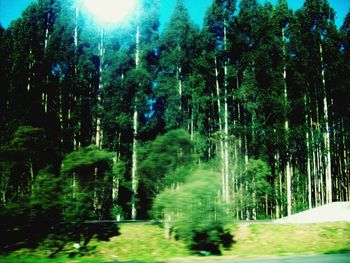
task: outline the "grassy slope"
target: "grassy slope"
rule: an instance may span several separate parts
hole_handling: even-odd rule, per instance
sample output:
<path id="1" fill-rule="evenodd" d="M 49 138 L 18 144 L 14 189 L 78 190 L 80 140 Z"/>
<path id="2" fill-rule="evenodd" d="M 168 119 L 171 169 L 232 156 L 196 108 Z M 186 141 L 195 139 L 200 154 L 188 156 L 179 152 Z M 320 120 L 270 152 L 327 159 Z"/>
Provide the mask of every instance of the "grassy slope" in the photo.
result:
<path id="1" fill-rule="evenodd" d="M 248 225 L 240 225 L 234 232 L 236 242 L 231 250 L 223 252 L 224 256 L 243 257 L 250 256 L 273 255 L 310 254 L 328 253 L 337 252 L 350 252 L 350 223 L 331 223 L 327 224 L 291 225 L 256 224 Z M 89 246 L 91 251 L 83 256 L 76 256 L 69 259 L 68 254 L 74 251 L 72 244 L 68 245 L 66 250 L 53 259 L 47 259 L 48 251 L 42 248 L 34 251 L 26 250 L 17 251 L 6 257 L 1 255 L 0 259 L 0 263 L 25 263 L 36 263 L 57 262 L 74 263 L 126 261 L 149 262 L 160 262 L 174 258 L 184 258 L 190 255 L 182 242 L 176 241 L 164 241 L 162 229 L 157 226 L 143 224 L 121 225 L 121 235 L 110 240 L 110 242 L 91 242 Z"/>
<path id="2" fill-rule="evenodd" d="M 326 223 L 322 224 L 285 225 L 263 224 L 253 224 L 249 226 L 240 225 L 237 232 L 236 243 L 230 251 L 226 251 L 223 255 L 238 256 L 273 255 L 308 254 L 314 254 L 344 252 L 350 252 L 350 223 Z"/>

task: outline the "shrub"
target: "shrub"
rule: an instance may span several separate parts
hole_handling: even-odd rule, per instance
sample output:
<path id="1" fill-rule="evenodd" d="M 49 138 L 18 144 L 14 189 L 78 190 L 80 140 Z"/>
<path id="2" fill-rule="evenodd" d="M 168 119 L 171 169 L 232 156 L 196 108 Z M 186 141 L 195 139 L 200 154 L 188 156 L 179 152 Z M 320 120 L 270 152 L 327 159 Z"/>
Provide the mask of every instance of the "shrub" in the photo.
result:
<path id="1" fill-rule="evenodd" d="M 198 169 L 191 173 L 183 184 L 174 184 L 174 186 L 163 191 L 156 199 L 153 207 L 154 215 L 164 221 L 165 236 L 169 237 L 171 230 L 179 238 L 185 241 L 190 249 L 196 253 L 205 252 L 209 252 L 213 254 L 221 254 L 220 249 L 220 245 L 226 248 L 231 246 L 233 242 L 233 238 L 229 231 L 225 228 L 228 222 L 225 207 L 222 202 L 219 194 L 220 190 L 220 178 L 219 174 L 203 169 Z"/>

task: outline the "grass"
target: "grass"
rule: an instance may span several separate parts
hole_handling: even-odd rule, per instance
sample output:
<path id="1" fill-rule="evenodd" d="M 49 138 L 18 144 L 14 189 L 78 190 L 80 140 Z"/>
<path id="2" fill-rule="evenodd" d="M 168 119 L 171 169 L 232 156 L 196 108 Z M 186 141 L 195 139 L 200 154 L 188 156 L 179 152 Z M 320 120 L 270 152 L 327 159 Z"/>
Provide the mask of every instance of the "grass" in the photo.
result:
<path id="1" fill-rule="evenodd" d="M 238 230 L 236 239 L 237 243 L 233 246 L 231 250 L 224 252 L 224 255 L 245 257 L 246 256 L 279 255 L 312 254 L 323 254 L 350 251 L 350 223 L 324 223 L 322 224 L 303 224 L 299 225 L 293 224 L 282 225 L 266 224 L 253 224 L 249 226 L 241 225 Z M 239 234 L 246 231 L 245 236 Z"/>
<path id="2" fill-rule="evenodd" d="M 91 263 L 114 262 L 140 262 L 144 263 L 151 262 L 166 262 L 174 258 L 188 258 L 191 256 L 189 252 L 181 241 L 165 241 L 163 235 L 162 229 L 158 226 L 146 224 L 125 224 L 120 227 L 121 235 L 113 238 L 108 242 L 101 242 L 93 241 L 88 245 L 89 251 L 83 255 L 77 255 L 73 257 L 69 257 L 69 253 L 75 253 L 71 243 L 67 245 L 64 251 L 60 252 L 55 258 L 49 260 L 48 256 L 50 252 L 44 245 L 36 250 L 23 249 L 15 252 L 7 256 L 0 256 L 0 263 Z M 324 254 L 350 252 L 350 223 L 330 223 L 326 224 L 288 225 L 260 224 L 240 225 L 232 230 L 236 241 L 231 250 L 223 251 L 223 256 L 238 257 L 245 257 L 287 255 Z"/>

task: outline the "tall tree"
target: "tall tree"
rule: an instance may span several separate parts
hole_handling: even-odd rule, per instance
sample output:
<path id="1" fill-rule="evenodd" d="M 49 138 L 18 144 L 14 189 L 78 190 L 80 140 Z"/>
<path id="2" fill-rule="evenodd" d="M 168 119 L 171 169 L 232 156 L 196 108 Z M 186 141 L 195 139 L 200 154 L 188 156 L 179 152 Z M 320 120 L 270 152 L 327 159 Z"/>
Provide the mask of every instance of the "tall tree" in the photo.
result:
<path id="1" fill-rule="evenodd" d="M 211 93 L 216 94 L 217 106 L 217 113 L 219 133 L 221 166 L 222 180 L 222 195 L 225 202 L 229 202 L 230 197 L 229 184 L 229 175 L 234 171 L 229 171 L 229 117 L 228 101 L 229 99 L 229 74 L 228 69 L 232 61 L 229 55 L 229 49 L 231 46 L 228 35 L 230 34 L 229 27 L 233 22 L 236 5 L 236 1 L 214 1 L 208 10 L 206 14 L 203 33 L 204 35 L 207 54 L 207 59 L 208 59 L 215 77 L 215 89 Z"/>
<path id="2" fill-rule="evenodd" d="M 306 104 L 309 112 L 308 116 L 303 118 L 309 120 L 313 134 L 307 137 L 318 139 L 320 144 L 314 148 L 315 155 L 314 158 L 314 170 L 317 176 L 319 183 L 319 188 L 315 190 L 316 200 L 316 204 L 330 203 L 333 199 L 333 195 L 331 148 L 331 133 L 330 129 L 332 122 L 330 111 L 331 91 L 332 75 L 330 71 L 327 72 L 327 65 L 331 65 L 332 61 L 327 61 L 328 52 L 334 52 L 335 45 L 327 50 L 327 48 L 334 40 L 334 34 L 331 32 L 335 30 L 334 19 L 334 10 L 329 6 L 328 1 L 306 1 L 303 7 L 298 13 L 298 21 L 302 47 L 300 54 L 304 59 L 306 70 L 303 76 L 306 86 Z"/>
<path id="3" fill-rule="evenodd" d="M 166 129 L 183 128 L 188 128 L 190 119 L 189 99 L 184 95 L 189 93 L 184 91 L 184 83 L 192 72 L 193 61 L 196 56 L 196 41 L 198 38 L 198 30 L 194 25 L 190 18 L 187 10 L 182 0 L 177 0 L 169 22 L 166 27 L 161 37 L 159 50 L 160 58 L 159 62 L 161 69 L 157 83 L 158 96 L 161 97 L 165 104 L 164 115 Z"/>
<path id="4" fill-rule="evenodd" d="M 283 0 L 279 0 L 274 10 L 273 17 L 275 30 L 274 34 L 278 37 L 277 46 L 278 53 L 276 53 L 275 59 L 277 59 L 276 68 L 275 70 L 280 72 L 280 75 L 277 74 L 277 78 L 275 81 L 279 83 L 280 87 L 283 88 L 284 110 L 283 116 L 284 122 L 284 132 L 285 136 L 284 141 L 287 148 L 279 147 L 279 149 L 283 149 L 282 152 L 275 153 L 273 158 L 274 162 L 278 162 L 277 154 L 282 157 L 284 165 L 283 169 L 287 183 L 287 214 L 291 215 L 292 209 L 292 200 L 291 177 L 292 177 L 291 158 L 288 147 L 289 121 L 289 105 L 288 90 L 287 69 L 289 58 L 288 46 L 287 40 L 289 36 L 288 30 L 292 17 L 292 11 L 288 7 L 287 1 Z M 279 217 L 281 210 L 281 204 L 282 192 L 279 190 L 279 198 L 276 198 L 277 201 L 276 206 L 276 216 Z M 281 184 L 279 188 L 282 189 L 282 176 L 277 167 L 275 172 L 279 178 L 275 178 L 276 185 Z M 279 121 L 277 116 L 277 122 Z"/>

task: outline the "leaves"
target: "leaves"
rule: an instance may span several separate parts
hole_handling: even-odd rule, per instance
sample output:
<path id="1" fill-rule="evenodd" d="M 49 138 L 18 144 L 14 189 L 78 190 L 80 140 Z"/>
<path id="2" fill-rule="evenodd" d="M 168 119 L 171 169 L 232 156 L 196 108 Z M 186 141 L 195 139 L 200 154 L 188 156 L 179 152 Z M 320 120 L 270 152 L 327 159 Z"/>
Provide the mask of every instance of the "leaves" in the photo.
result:
<path id="1" fill-rule="evenodd" d="M 65 159 L 63 160 L 62 167 L 62 173 L 70 173 L 88 167 L 97 167 L 101 165 L 108 165 L 111 161 L 113 157 L 113 154 L 109 152 L 103 150 L 99 150 L 97 146 L 93 145 L 87 147 L 71 153 L 66 155 Z"/>
<path id="2" fill-rule="evenodd" d="M 179 129 L 181 130 L 173 130 L 161 136 L 159 136 L 152 142 L 146 145 L 141 150 L 140 148 L 141 159 L 139 171 L 141 180 L 149 190 L 156 193 L 165 187 L 177 182 L 179 182 L 183 180 L 182 174 L 188 165 L 192 164 L 193 159 L 192 156 L 192 144 L 189 135 L 186 131 Z"/>
<path id="3" fill-rule="evenodd" d="M 165 224 L 169 224 L 178 237 L 182 239 L 194 250 L 206 250 L 215 254 L 221 254 L 218 245 L 222 242 L 221 238 L 224 233 L 224 230 L 228 222 L 225 215 L 224 206 L 221 202 L 219 194 L 220 186 L 219 174 L 213 172 L 209 170 L 198 168 L 189 173 L 186 178 L 184 183 L 175 184 L 158 195 L 153 205 L 154 216 L 163 218 Z"/>

